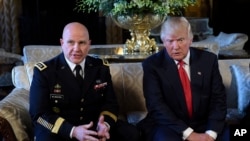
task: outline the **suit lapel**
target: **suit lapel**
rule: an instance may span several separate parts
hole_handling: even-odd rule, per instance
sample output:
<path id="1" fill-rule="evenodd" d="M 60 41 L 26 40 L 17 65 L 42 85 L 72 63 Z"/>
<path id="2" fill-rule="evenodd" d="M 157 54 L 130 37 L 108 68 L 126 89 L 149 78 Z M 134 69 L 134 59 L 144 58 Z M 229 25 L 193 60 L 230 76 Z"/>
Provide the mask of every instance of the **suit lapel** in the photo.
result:
<path id="1" fill-rule="evenodd" d="M 193 104 L 193 108 L 194 106 L 193 110 L 194 114 L 198 109 L 197 110 L 198 106 L 199 108 L 200 102 L 201 91 L 197 89 L 193 86 L 202 85 L 204 80 L 203 79 L 203 73 L 201 69 L 199 69 L 203 67 L 199 64 L 199 60 L 200 59 L 196 58 L 196 55 L 195 50 L 190 49 L 190 69 L 191 85 L 192 92 Z"/>
<path id="2" fill-rule="evenodd" d="M 63 53 L 60 57 L 60 62 L 58 68 L 58 74 L 57 72 L 59 78 L 64 82 L 71 82 L 70 85 L 74 86 L 72 87 L 78 90 L 76 91 L 82 91 L 82 94 L 85 94 L 89 88 L 92 83 L 94 83 L 91 81 L 95 81 L 95 79 L 96 75 L 99 70 L 98 69 L 94 69 L 95 67 L 93 61 L 88 57 L 86 57 L 85 67 L 84 72 L 84 79 L 83 83 L 81 87 L 75 87 L 79 85 L 77 81 L 75 76 L 69 67 L 63 55 Z M 67 74 L 69 75 L 64 75 Z"/>
<path id="3" fill-rule="evenodd" d="M 58 67 L 57 71 L 59 72 L 57 73 L 56 73 L 62 82 L 63 83 L 67 84 L 67 82 L 71 82 L 69 84 L 71 85 L 68 87 L 71 87 L 75 89 L 77 89 L 77 91 L 80 91 L 81 90 L 80 87 L 74 87 L 78 85 L 79 85 L 76 80 L 75 76 L 72 71 L 69 67 L 65 59 L 63 54 L 62 53 L 59 57 L 59 61 L 61 62 L 59 62 L 57 67 Z M 66 74 L 68 75 L 65 75 Z"/>
<path id="4" fill-rule="evenodd" d="M 90 86 L 93 82 L 91 81 L 95 81 L 96 75 L 99 70 L 98 69 L 94 69 L 95 67 L 92 61 L 88 56 L 86 59 L 85 66 L 84 75 L 85 73 L 84 77 L 83 90 L 84 95 L 86 93 Z M 93 87 L 92 89 L 94 89 Z"/>
<path id="5" fill-rule="evenodd" d="M 179 78 L 178 69 L 173 59 L 171 59 L 168 55 L 166 51 L 164 52 L 165 59 L 161 59 L 165 61 L 162 61 L 163 70 L 164 68 L 163 72 L 165 72 L 163 78 L 168 78 L 173 82 L 168 82 L 173 85 L 172 86 L 177 94 L 176 96 L 184 112 L 185 110 L 186 115 L 188 115 L 188 111 L 185 102 L 185 97 L 180 79 Z M 201 85 L 202 85 L 204 80 L 203 79 L 202 65 L 198 63 L 200 62 L 196 55 L 197 54 L 194 49 L 190 49 L 190 69 L 191 85 L 193 105 L 193 111 L 195 116 L 195 113 L 198 109 L 200 105 L 200 100 L 201 92 L 200 90 L 195 88 L 194 86 Z"/>
<path id="6" fill-rule="evenodd" d="M 168 55 L 166 51 L 165 52 L 165 56 L 164 60 L 162 57 L 163 62 L 162 65 L 164 70 L 163 71 L 163 79 L 165 79 L 172 80 L 168 83 L 171 84 L 174 90 L 173 91 L 173 92 L 177 98 L 178 103 L 180 104 L 184 112 L 185 110 L 186 114 L 187 115 L 188 115 L 187 108 L 185 102 L 185 98 L 181 82 L 179 77 L 178 70 L 177 66 L 173 59 L 171 59 Z M 162 81 L 164 82 L 166 80 Z M 172 102 L 177 102 L 175 101 L 174 101 Z"/>
<path id="7" fill-rule="evenodd" d="M 95 79 L 96 75 L 99 70 L 98 69 L 94 69 L 95 67 L 93 61 L 88 57 L 86 57 L 85 67 L 84 72 L 84 79 L 83 83 L 81 87 L 75 87 L 79 85 L 77 81 L 75 76 L 69 67 L 63 55 L 63 53 L 60 57 L 60 62 L 58 66 L 58 74 L 57 72 L 58 77 L 62 80 L 63 83 L 70 82 L 70 84 L 72 86 L 68 86 L 71 87 L 82 93 L 82 94 L 86 94 L 87 90 L 89 89 L 91 84 L 94 83 L 91 81 L 95 81 Z M 68 75 L 65 75 L 66 74 Z"/>

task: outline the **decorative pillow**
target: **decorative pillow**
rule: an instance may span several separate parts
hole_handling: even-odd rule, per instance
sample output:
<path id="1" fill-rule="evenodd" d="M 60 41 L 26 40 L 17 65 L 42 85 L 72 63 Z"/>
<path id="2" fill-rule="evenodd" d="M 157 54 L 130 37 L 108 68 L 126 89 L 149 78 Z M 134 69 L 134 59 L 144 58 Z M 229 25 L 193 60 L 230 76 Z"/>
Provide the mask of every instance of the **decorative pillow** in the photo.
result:
<path id="1" fill-rule="evenodd" d="M 232 33 L 228 34 L 223 32 L 219 32 L 221 33 L 215 38 L 215 40 L 219 45 L 221 47 L 225 47 L 231 44 L 237 39 L 238 35 L 237 33 Z"/>
<path id="2" fill-rule="evenodd" d="M 249 101 L 250 103 L 250 72 L 249 67 L 237 65 L 231 65 L 230 68 L 232 75 L 232 81 L 235 81 L 236 83 L 238 99 L 238 108 L 240 112 L 245 112 L 246 106 L 247 108 Z"/>

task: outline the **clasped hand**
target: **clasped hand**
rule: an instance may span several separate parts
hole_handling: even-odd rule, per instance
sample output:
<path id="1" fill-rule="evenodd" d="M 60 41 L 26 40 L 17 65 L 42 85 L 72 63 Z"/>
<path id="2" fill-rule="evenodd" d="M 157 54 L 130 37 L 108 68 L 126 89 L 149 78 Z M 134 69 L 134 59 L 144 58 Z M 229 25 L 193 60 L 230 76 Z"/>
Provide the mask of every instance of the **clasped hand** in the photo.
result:
<path id="1" fill-rule="evenodd" d="M 80 141 L 105 141 L 110 138 L 109 129 L 105 123 L 104 120 L 104 115 L 100 116 L 97 126 L 97 131 L 90 130 L 91 127 L 93 127 L 93 123 L 92 121 L 88 124 L 78 126 L 74 128 L 72 136 L 73 137 Z"/>
<path id="2" fill-rule="evenodd" d="M 205 133 L 198 133 L 195 132 L 191 133 L 189 137 L 188 136 L 187 141 L 214 141 L 214 139 L 212 137 Z"/>

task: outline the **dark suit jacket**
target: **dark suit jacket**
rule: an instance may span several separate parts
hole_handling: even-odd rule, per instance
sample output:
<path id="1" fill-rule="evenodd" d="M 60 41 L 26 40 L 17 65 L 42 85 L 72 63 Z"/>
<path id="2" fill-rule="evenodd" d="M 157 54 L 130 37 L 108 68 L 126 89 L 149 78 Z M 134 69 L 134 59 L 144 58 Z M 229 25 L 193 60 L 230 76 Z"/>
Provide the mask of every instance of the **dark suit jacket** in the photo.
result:
<path id="1" fill-rule="evenodd" d="M 66 62 L 63 53 L 44 63 L 38 63 L 34 70 L 34 75 L 30 90 L 30 112 L 34 125 L 37 140 L 58 140 L 69 139 L 70 132 L 73 126 L 87 124 L 91 121 L 97 122 L 101 112 L 105 111 L 105 121 L 109 123 L 111 127 L 114 125 L 118 110 L 118 104 L 113 89 L 109 67 L 103 64 L 102 60 L 88 56 L 86 58 L 84 74 L 84 84 L 79 85 L 73 73 Z M 98 84 L 104 83 L 107 82 L 107 86 L 97 89 L 93 88 Z M 96 125 L 92 128 L 96 130 Z"/>
<path id="2" fill-rule="evenodd" d="M 190 69 L 191 85 L 193 104 L 193 115 L 191 119 L 189 118 L 187 109 L 185 103 L 185 98 L 178 72 L 178 68 L 173 59 L 168 54 L 165 49 L 155 54 L 144 60 L 143 65 L 144 74 L 143 79 L 143 88 L 148 114 L 145 120 L 144 119 L 142 124 L 153 123 L 155 124 L 166 125 L 182 136 L 183 131 L 189 127 L 193 128 L 196 132 L 203 132 L 206 130 L 212 130 L 218 133 L 222 131 L 226 114 L 226 96 L 218 66 L 217 56 L 209 52 L 199 50 L 194 48 L 190 48 Z M 151 129 L 150 127 L 146 127 L 146 129 Z"/>

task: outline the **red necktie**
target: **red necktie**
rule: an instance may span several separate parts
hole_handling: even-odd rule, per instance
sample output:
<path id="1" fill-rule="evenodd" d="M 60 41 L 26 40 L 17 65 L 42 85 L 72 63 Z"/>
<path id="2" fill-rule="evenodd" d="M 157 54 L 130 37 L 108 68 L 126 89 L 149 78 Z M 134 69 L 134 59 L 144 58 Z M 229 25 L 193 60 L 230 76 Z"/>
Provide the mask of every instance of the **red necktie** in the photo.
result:
<path id="1" fill-rule="evenodd" d="M 184 92 L 186 101 L 186 103 L 188 111 L 190 117 L 192 117 L 192 96 L 191 92 L 190 81 L 186 72 L 184 68 L 183 67 L 184 63 L 181 59 L 178 64 L 179 64 L 179 69 L 178 69 L 180 77 Z"/>

